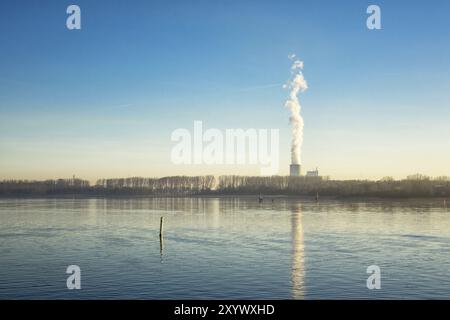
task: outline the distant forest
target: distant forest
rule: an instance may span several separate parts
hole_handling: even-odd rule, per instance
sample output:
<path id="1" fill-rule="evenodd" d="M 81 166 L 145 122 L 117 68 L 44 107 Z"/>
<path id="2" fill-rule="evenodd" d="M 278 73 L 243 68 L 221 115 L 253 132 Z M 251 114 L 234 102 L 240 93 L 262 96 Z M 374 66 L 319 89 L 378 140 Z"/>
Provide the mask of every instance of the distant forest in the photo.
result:
<path id="1" fill-rule="evenodd" d="M 365 180 L 334 180 L 322 177 L 308 177 L 272 176 L 268 177 L 252 176 L 238 176 L 230 175 L 215 177 L 210 175 L 206 176 L 175 176 L 159 178 L 143 178 L 139 177 L 98 180 L 95 185 L 90 185 L 89 181 L 78 179 L 63 179 L 39 181 L 15 180 L 4 180 L 0 182 L 0 196 L 6 197 L 35 196 L 61 196 L 68 195 L 91 196 L 172 196 L 207 195 L 260 195 L 316 196 L 355 197 L 450 197 L 450 177 L 443 177 L 431 178 L 424 175 L 416 174 L 401 180 L 397 180 L 387 177 L 377 181 Z"/>

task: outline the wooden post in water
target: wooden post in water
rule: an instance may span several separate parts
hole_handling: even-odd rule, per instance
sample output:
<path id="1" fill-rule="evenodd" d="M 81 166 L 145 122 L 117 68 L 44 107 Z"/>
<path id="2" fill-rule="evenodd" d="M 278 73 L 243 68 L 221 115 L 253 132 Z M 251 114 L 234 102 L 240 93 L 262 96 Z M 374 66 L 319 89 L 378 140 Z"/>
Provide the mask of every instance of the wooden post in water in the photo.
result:
<path id="1" fill-rule="evenodd" d="M 163 235 L 163 217 L 161 217 L 160 220 L 160 231 L 159 235 L 161 239 Z"/>
<path id="2" fill-rule="evenodd" d="M 163 249 L 163 217 L 161 217 L 160 220 L 160 230 L 159 234 L 160 244 L 160 253 L 162 257 Z"/>

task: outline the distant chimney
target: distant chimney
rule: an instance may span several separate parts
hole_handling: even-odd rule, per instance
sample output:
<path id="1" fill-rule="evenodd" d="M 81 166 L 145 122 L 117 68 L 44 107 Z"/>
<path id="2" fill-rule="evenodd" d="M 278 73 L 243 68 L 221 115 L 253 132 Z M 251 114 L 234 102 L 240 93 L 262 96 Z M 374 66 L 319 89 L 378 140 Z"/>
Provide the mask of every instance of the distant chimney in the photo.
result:
<path id="1" fill-rule="evenodd" d="M 291 164 L 290 167 L 290 176 L 294 176 L 296 177 L 300 176 L 301 172 L 301 165 L 295 164 Z"/>

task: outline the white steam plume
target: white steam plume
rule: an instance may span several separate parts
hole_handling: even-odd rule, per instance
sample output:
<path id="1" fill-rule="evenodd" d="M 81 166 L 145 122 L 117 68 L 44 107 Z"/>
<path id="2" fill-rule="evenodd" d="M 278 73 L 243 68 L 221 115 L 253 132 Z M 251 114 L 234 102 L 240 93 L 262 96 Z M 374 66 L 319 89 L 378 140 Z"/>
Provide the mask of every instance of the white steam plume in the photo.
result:
<path id="1" fill-rule="evenodd" d="M 288 56 L 290 60 L 292 60 L 291 72 L 292 76 L 283 87 L 290 90 L 288 99 L 286 100 L 285 105 L 291 112 L 290 121 L 292 128 L 291 160 L 291 164 L 301 164 L 301 146 L 303 142 L 303 129 L 304 123 L 301 114 L 301 106 L 298 97 L 298 93 L 305 91 L 308 87 L 307 83 L 302 74 L 303 62 L 297 59 L 295 53 Z"/>

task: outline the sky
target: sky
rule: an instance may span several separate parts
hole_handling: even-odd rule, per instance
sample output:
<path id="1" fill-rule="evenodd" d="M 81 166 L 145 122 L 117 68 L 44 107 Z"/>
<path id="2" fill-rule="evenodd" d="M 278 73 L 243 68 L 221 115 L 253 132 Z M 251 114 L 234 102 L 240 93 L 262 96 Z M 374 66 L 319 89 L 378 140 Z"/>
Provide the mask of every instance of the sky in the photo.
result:
<path id="1" fill-rule="evenodd" d="M 281 86 L 290 78 L 288 54 L 294 53 L 305 62 L 303 73 L 309 85 L 308 90 L 300 95 L 305 126 L 302 153 L 303 170 L 319 169 L 320 173 L 338 179 L 378 179 L 385 176 L 400 178 L 416 173 L 438 176 L 450 174 L 450 26 L 449 22 L 450 2 L 446 1 L 280 1 L 231 0 L 135 1 L 15 1 L 0 1 L 0 179 L 43 179 L 75 176 L 93 181 L 99 178 L 140 176 L 157 177 L 170 175 L 225 174 L 259 175 L 259 165 L 177 165 L 171 162 L 172 132 L 180 127 L 193 131 L 194 120 L 201 120 L 205 128 L 231 129 L 235 128 L 280 129 L 280 174 L 288 174 L 290 139 L 289 112 L 283 105 L 289 93 Z M 381 7 L 381 31 L 366 28 L 367 8 L 371 3 Z M 81 7 L 81 30 L 68 30 L 66 9 L 71 3 Z"/>

